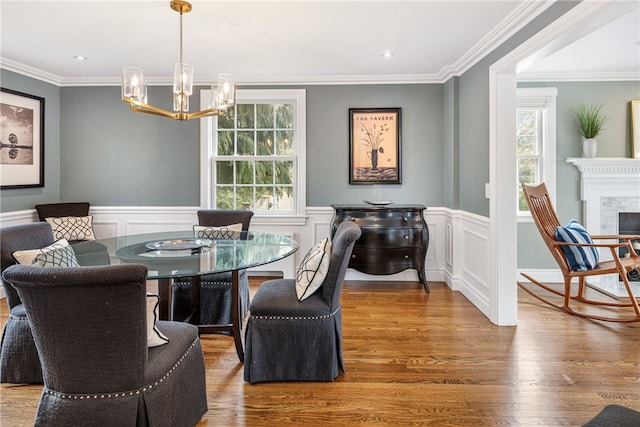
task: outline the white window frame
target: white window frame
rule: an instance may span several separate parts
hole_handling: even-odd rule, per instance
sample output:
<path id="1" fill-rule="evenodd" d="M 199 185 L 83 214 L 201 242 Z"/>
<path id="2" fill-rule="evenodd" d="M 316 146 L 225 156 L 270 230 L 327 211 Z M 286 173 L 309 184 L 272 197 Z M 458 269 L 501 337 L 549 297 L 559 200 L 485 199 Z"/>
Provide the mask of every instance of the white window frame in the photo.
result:
<path id="1" fill-rule="evenodd" d="M 296 225 L 304 224 L 306 217 L 306 91 L 302 89 L 236 89 L 236 103 L 283 103 L 294 104 L 294 133 L 295 137 L 294 154 L 296 158 L 294 191 L 295 193 L 294 212 L 284 214 L 255 212 L 255 218 L 260 218 L 260 222 L 265 223 L 289 224 Z M 214 148 L 217 143 L 217 117 L 210 117 L 201 120 L 200 134 L 201 152 L 201 185 L 200 206 L 204 209 L 211 209 L 213 205 L 213 190 L 215 185 L 213 172 L 214 168 L 213 158 L 214 154 Z M 211 90 L 201 90 L 201 109 L 209 108 L 211 97 Z"/>
<path id="2" fill-rule="evenodd" d="M 541 159 L 541 178 L 545 183 L 554 206 L 556 199 L 556 123 L 557 119 L 556 112 L 556 101 L 558 89 L 554 87 L 537 87 L 535 88 L 517 88 L 517 95 L 516 108 L 533 108 L 544 109 L 547 111 L 546 118 L 546 126 L 544 126 L 544 135 L 542 136 Z M 530 211 L 522 212 L 516 206 L 517 218 L 517 223 L 533 222 Z M 514 201 L 517 205 L 518 200 Z"/>

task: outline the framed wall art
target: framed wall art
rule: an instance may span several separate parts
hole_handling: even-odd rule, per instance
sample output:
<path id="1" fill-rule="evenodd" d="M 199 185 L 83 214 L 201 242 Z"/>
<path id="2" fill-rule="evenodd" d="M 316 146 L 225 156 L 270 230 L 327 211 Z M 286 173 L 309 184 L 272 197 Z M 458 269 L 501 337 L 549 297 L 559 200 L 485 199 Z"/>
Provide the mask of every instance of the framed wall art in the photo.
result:
<path id="1" fill-rule="evenodd" d="M 8 89 L 0 88 L 0 187 L 4 189 L 38 187 L 44 187 L 44 98 L 26 94 Z"/>
<path id="2" fill-rule="evenodd" d="M 401 108 L 374 108 L 368 109 L 350 108 L 349 113 L 349 135 L 350 139 L 349 158 L 349 184 L 401 184 Z"/>
<path id="3" fill-rule="evenodd" d="M 631 134 L 631 140 L 632 158 L 640 159 L 640 100 L 631 100 L 630 103 L 630 112 Z"/>

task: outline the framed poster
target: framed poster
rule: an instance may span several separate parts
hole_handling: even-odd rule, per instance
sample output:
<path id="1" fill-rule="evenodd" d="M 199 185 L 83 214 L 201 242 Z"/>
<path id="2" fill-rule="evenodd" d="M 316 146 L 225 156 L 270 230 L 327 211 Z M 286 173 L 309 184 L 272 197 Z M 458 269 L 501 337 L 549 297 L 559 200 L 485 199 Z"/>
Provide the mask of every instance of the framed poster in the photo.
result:
<path id="1" fill-rule="evenodd" d="M 631 100 L 630 103 L 630 120 L 631 126 L 632 158 L 640 158 L 640 100 Z"/>
<path id="2" fill-rule="evenodd" d="M 0 188 L 4 189 L 38 187 L 44 187 L 44 98 L 26 94 L 0 87 Z"/>
<path id="3" fill-rule="evenodd" d="M 349 113 L 349 134 L 350 138 L 349 159 L 349 184 L 401 184 L 401 108 L 380 108 L 364 109 L 350 108 Z"/>

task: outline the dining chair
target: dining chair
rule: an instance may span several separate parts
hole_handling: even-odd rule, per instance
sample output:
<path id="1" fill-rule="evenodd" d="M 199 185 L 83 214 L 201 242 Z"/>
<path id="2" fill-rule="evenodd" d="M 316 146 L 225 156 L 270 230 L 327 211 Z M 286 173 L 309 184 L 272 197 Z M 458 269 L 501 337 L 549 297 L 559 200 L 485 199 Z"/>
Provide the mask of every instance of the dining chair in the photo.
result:
<path id="1" fill-rule="evenodd" d="M 0 346 L 0 383 L 43 383 L 41 366 L 23 303 L 13 286 L 2 279 L 2 284 L 9 309 L 9 315 L 3 330 L 3 337 Z M 54 243 L 55 239 L 49 224 L 45 222 L 36 222 L 0 228 L 0 273 L 17 262 L 12 255 L 16 251 L 44 248 Z"/>
<path id="2" fill-rule="evenodd" d="M 331 242 L 331 251 L 326 276 L 319 289 L 301 301 L 296 290 L 296 279 L 277 279 L 267 281 L 261 284 L 251 302 L 245 334 L 245 351 L 244 380 L 251 383 L 274 381 L 333 381 L 338 375 L 340 371 L 345 372 L 342 352 L 342 316 L 340 300 L 345 275 L 354 244 L 361 234 L 360 226 L 351 221 L 343 221 L 338 227 Z"/>
<path id="3" fill-rule="evenodd" d="M 15 265 L 3 271 L 3 280 L 14 288 L 23 302 L 42 364 L 44 384 L 34 423 L 38 426 L 176 426 L 193 427 L 207 410 L 207 402 L 204 358 L 196 326 L 181 322 L 157 321 L 154 327 L 166 338 L 160 343 L 149 343 L 149 324 L 154 316 L 149 316 L 146 284 L 147 268 L 139 263 L 126 265 L 70 267 L 64 268 Z"/>
<path id="4" fill-rule="evenodd" d="M 233 308 L 232 283 L 232 272 L 210 274 L 199 277 L 176 278 L 173 283 L 173 319 L 185 320 L 198 325 L 201 333 L 213 333 L 232 334 L 227 331 L 216 331 L 213 325 L 224 325 L 232 323 L 232 310 L 239 310 L 241 320 L 245 317 L 249 303 L 249 289 L 247 271 L 242 269 L 238 272 L 239 280 L 239 293 L 238 306 Z M 246 210 L 198 210 L 198 226 L 221 228 L 241 224 L 241 231 L 248 231 L 254 212 Z"/>
<path id="5" fill-rule="evenodd" d="M 90 202 L 61 202 L 57 203 L 38 204 L 34 207 L 38 215 L 39 220 L 43 222 L 49 222 L 52 226 L 55 238 L 66 237 L 73 248 L 80 265 L 110 265 L 110 259 L 107 247 L 101 243 L 95 241 L 96 237 L 93 227 L 93 218 L 90 214 Z"/>

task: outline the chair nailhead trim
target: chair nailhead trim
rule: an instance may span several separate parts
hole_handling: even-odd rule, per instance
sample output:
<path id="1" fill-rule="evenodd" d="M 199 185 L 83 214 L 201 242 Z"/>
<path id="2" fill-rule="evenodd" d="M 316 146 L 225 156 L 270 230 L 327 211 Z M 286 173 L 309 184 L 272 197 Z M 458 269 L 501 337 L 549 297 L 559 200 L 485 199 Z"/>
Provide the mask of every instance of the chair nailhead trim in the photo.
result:
<path id="1" fill-rule="evenodd" d="M 91 252 L 93 253 L 88 253 L 76 254 L 76 257 L 92 256 L 95 255 L 102 255 L 106 252 Z"/>
<path id="2" fill-rule="evenodd" d="M 169 370 L 165 375 L 158 380 L 139 389 L 130 391 L 104 394 L 96 394 L 92 395 L 82 394 L 65 394 L 52 390 L 45 386 L 43 390 L 43 394 L 48 394 L 63 399 L 77 400 L 102 399 L 108 399 L 134 396 L 151 389 L 155 386 L 158 386 L 173 373 L 184 360 L 191 350 L 196 346 L 199 341 L 199 336 L 192 343 L 187 350 L 173 366 Z"/>
<path id="3" fill-rule="evenodd" d="M 25 315 L 25 317 L 20 316 L 20 317 L 13 315 L 10 314 L 9 317 L 11 319 L 21 321 L 28 321 L 28 319 Z"/>
<path id="4" fill-rule="evenodd" d="M 282 316 L 276 315 L 278 316 L 258 315 L 250 315 L 251 318 L 267 320 L 317 320 L 326 319 L 334 316 L 341 308 L 339 307 L 331 313 L 327 315 L 319 316 Z"/>

